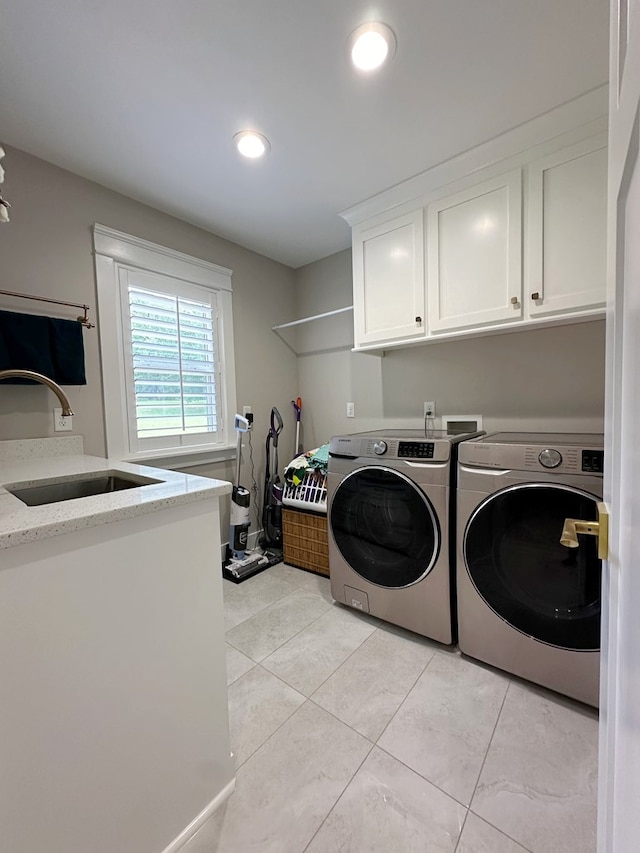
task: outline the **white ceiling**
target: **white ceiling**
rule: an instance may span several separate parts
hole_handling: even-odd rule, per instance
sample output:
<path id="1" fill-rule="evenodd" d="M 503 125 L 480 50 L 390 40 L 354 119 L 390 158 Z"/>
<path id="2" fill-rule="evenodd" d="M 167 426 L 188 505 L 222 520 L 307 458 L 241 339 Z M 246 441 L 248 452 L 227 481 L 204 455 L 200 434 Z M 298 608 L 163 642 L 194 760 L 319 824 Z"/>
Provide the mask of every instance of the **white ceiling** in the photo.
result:
<path id="1" fill-rule="evenodd" d="M 349 246 L 350 232 L 339 212 L 446 159 L 602 84 L 607 78 L 608 0 L 386 0 L 163 0 L 0 0 L 0 140 L 8 143 L 296 268 Z M 397 53 L 388 67 L 372 77 L 357 76 L 348 65 L 345 39 L 360 22 L 374 19 L 386 21 L 397 35 Z M 272 152 L 261 162 L 242 161 L 231 144 L 233 134 L 243 128 L 256 128 L 271 140 Z"/>

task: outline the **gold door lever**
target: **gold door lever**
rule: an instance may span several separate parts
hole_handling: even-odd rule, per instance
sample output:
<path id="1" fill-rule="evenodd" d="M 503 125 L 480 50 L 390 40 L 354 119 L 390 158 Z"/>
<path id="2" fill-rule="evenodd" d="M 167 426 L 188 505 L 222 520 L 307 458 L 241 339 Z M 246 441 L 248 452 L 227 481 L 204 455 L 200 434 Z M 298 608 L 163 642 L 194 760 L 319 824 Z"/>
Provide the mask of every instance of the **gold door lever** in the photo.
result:
<path id="1" fill-rule="evenodd" d="M 565 519 L 560 542 L 564 546 L 571 548 L 579 548 L 578 534 L 595 535 L 598 539 L 598 558 L 603 559 L 608 559 L 608 529 L 609 515 L 605 502 L 597 502 L 598 521 L 586 521 L 569 518 Z"/>

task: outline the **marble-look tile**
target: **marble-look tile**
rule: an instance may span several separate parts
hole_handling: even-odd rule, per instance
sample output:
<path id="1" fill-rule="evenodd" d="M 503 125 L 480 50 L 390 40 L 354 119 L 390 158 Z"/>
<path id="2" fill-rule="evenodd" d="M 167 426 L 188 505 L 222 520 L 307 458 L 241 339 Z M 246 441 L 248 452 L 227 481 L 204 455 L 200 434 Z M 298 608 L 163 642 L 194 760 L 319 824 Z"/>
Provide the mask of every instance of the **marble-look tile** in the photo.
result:
<path id="1" fill-rule="evenodd" d="M 229 630 L 267 607 L 271 604 L 294 591 L 296 587 L 282 578 L 272 577 L 269 573 L 270 569 L 239 584 L 223 580 L 225 631 Z"/>
<path id="2" fill-rule="evenodd" d="M 227 686 L 230 685 L 256 665 L 255 662 L 231 646 L 227 642 L 226 647 L 227 679 Z"/>
<path id="3" fill-rule="evenodd" d="M 263 661 L 263 666 L 281 678 L 304 695 L 309 696 L 359 647 L 376 628 L 378 623 L 367 619 L 352 611 L 335 606 L 294 637 Z"/>
<path id="4" fill-rule="evenodd" d="M 590 853 L 596 849 L 596 824 L 598 725 L 596 712 L 541 690 L 533 689 L 513 683 L 510 687 L 472 803 L 473 811 L 535 853 Z"/>
<path id="5" fill-rule="evenodd" d="M 508 679 L 458 656 L 436 653 L 378 742 L 380 746 L 463 804 L 469 805 L 508 685 Z"/>
<path id="6" fill-rule="evenodd" d="M 322 597 L 303 587 L 298 587 L 291 593 L 243 622 L 227 632 L 226 636 L 229 643 L 257 662 L 261 661 L 277 649 L 324 613 L 330 606 Z"/>
<path id="7" fill-rule="evenodd" d="M 404 853 L 453 853 L 466 813 L 466 809 L 394 758 L 375 747 L 369 755 L 307 849 L 307 853 L 388 853 L 395 850 Z"/>
<path id="8" fill-rule="evenodd" d="M 509 838 L 469 811 L 456 853 L 529 853 L 526 849 Z"/>
<path id="9" fill-rule="evenodd" d="M 319 594 L 329 603 L 333 604 L 334 600 L 331 591 L 330 583 L 329 579 L 320 575 L 311 573 L 305 572 L 306 577 L 305 586 L 310 589 Z"/>
<path id="10" fill-rule="evenodd" d="M 272 577 L 279 577 L 296 586 L 305 586 L 307 581 L 307 573 L 302 570 L 284 563 L 279 563 L 268 570 Z"/>
<path id="11" fill-rule="evenodd" d="M 435 653 L 435 645 L 413 634 L 381 627 L 376 630 L 354 653 L 312 696 L 313 700 L 369 739 L 375 741 L 379 737 L 422 672 Z"/>
<path id="12" fill-rule="evenodd" d="M 305 698 L 280 680 L 257 665 L 230 686 L 228 695 L 231 743 L 231 748 L 236 760 L 237 767 L 244 763 L 267 738 L 304 703 Z"/>
<path id="13" fill-rule="evenodd" d="M 369 742 L 311 702 L 307 702 L 238 770 L 235 792 L 196 834 L 185 849 L 192 853 L 302 853 L 366 756 L 371 746 Z"/>

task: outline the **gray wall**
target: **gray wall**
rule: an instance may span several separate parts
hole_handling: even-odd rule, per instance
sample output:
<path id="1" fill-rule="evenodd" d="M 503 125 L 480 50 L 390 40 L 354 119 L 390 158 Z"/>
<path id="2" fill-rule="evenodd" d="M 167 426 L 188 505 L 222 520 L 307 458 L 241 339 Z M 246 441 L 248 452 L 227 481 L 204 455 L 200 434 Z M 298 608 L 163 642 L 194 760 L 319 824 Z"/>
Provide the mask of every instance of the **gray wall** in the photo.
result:
<path id="1" fill-rule="evenodd" d="M 604 320 L 448 342 L 387 351 L 385 357 L 349 352 L 353 342 L 351 313 L 299 327 L 296 344 L 302 354 L 299 360 L 299 386 L 303 401 L 303 421 L 306 446 L 312 447 L 325 441 L 332 435 L 382 427 L 421 427 L 424 400 L 435 400 L 438 414 L 483 414 L 485 429 L 602 432 L 604 413 Z M 351 254 L 348 250 L 296 270 L 297 313 L 300 318 L 352 304 Z M 356 418 L 346 419 L 346 401 L 354 401 Z"/>
<path id="2" fill-rule="evenodd" d="M 96 321 L 96 296 L 91 226 L 97 222 L 232 269 L 234 325 L 238 406 L 252 405 L 256 420 L 254 442 L 258 483 L 264 469 L 263 448 L 270 409 L 274 404 L 286 411 L 296 390 L 297 365 L 295 357 L 270 329 L 272 325 L 294 318 L 294 275 L 291 269 L 223 239 L 15 149 L 6 146 L 4 196 L 12 202 L 11 223 L 0 226 L 1 289 L 90 304 L 92 321 Z M 52 412 L 56 399 L 43 387 L 4 386 L 0 387 L 0 439 L 25 438 L 53 435 Z M 88 385 L 66 389 L 76 414 L 73 431 L 84 435 L 86 453 L 103 456 L 105 448 L 98 329 L 84 330 Z M 0 308 L 27 312 L 52 313 L 50 306 L 0 297 Z M 190 471 L 229 480 L 234 476 L 233 462 Z M 74 317 L 73 309 L 60 309 L 55 316 Z"/>

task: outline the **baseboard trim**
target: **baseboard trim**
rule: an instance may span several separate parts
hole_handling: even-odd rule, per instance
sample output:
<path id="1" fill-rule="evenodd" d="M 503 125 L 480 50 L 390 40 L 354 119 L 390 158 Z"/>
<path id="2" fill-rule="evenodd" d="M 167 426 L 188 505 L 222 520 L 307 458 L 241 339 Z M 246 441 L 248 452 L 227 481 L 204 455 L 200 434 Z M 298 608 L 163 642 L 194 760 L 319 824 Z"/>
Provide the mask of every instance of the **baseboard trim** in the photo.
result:
<path id="1" fill-rule="evenodd" d="M 195 834 L 202 826 L 232 793 L 235 788 L 235 776 L 220 792 L 197 816 L 161 853 L 178 853 L 178 851 L 183 850 L 185 846 Z"/>

